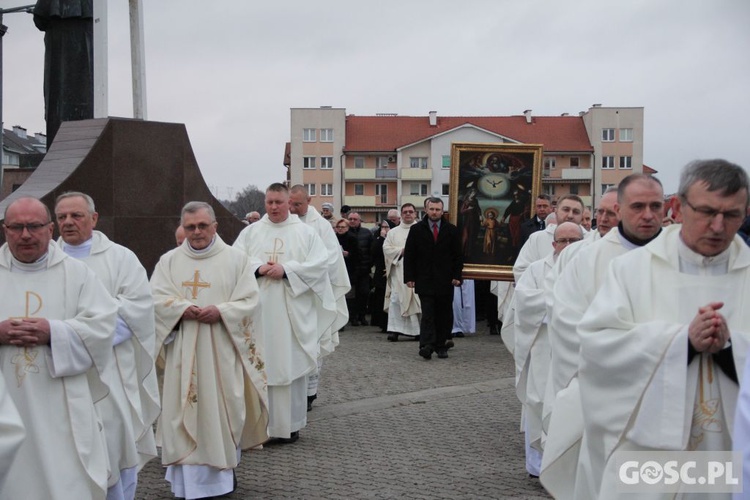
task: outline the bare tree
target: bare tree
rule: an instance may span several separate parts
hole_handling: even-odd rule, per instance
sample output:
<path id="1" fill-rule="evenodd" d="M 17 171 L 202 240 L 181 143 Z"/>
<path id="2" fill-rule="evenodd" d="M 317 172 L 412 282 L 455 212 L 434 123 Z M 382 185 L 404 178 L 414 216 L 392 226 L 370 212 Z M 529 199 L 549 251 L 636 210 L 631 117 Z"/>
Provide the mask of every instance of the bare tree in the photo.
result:
<path id="1" fill-rule="evenodd" d="M 234 201 L 226 200 L 219 200 L 223 205 L 240 219 L 244 219 L 247 213 L 253 211 L 258 211 L 262 216 L 265 212 L 265 193 L 257 188 L 255 185 L 249 185 L 236 194 Z"/>

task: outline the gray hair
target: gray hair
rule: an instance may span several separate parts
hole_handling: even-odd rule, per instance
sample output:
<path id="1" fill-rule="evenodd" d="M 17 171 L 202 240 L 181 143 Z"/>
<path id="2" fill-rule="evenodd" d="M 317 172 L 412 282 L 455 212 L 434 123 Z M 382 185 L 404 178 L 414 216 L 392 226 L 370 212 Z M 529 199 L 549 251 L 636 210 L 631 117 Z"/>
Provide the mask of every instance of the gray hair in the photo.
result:
<path id="1" fill-rule="evenodd" d="M 709 192 L 718 191 L 723 195 L 729 196 L 737 193 L 742 190 L 749 191 L 748 175 L 742 167 L 722 159 L 713 159 L 709 160 L 696 160 L 686 165 L 681 174 L 678 190 L 678 196 L 685 201 L 688 190 L 695 184 L 701 182 L 706 184 Z"/>
<path id="2" fill-rule="evenodd" d="M 211 205 L 205 202 L 199 201 L 191 201 L 186 204 L 182 209 L 181 214 L 181 223 L 184 222 L 184 216 L 186 213 L 193 214 L 201 210 L 206 210 L 210 216 L 211 222 L 216 222 L 215 212 Z"/>
<path id="3" fill-rule="evenodd" d="M 70 191 L 62 194 L 57 197 L 55 203 L 55 207 L 64 199 L 75 197 L 79 197 L 83 198 L 86 202 L 88 210 L 90 214 L 96 213 L 94 201 L 90 195 L 80 192 L 74 191 Z"/>

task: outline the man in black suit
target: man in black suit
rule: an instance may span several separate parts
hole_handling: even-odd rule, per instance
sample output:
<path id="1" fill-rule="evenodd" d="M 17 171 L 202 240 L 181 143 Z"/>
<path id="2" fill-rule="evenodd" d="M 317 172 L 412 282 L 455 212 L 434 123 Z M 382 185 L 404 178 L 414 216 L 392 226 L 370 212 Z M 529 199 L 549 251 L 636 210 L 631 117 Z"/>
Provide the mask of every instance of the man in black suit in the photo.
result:
<path id="1" fill-rule="evenodd" d="M 427 214 L 423 220 L 412 226 L 406 241 L 404 255 L 404 282 L 409 288 L 414 288 L 421 301 L 422 315 L 420 326 L 420 345 L 419 354 L 427 360 L 431 359 L 432 352 L 436 352 L 439 358 L 448 358 L 446 340 L 450 339 L 453 320 L 452 304 L 454 287 L 460 286 L 463 263 L 461 249 L 461 238 L 457 227 L 442 219 L 444 202 L 438 197 L 429 197 L 425 203 Z"/>
<path id="2" fill-rule="evenodd" d="M 551 200 L 549 195 L 545 194 L 539 194 L 535 201 L 535 216 L 521 224 L 521 242 L 520 246 L 522 247 L 532 233 L 545 229 L 545 219 L 552 211 Z"/>

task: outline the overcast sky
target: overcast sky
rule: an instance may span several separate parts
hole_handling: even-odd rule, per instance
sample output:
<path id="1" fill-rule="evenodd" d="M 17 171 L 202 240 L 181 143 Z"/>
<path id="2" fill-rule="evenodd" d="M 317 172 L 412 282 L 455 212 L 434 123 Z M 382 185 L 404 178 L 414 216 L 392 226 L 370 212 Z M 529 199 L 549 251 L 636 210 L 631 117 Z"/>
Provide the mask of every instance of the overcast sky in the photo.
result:
<path id="1" fill-rule="evenodd" d="M 290 137 L 290 108 L 328 105 L 347 109 L 347 114 L 370 115 L 383 112 L 423 116 L 433 109 L 440 115 L 469 116 L 520 115 L 526 108 L 541 116 L 579 113 L 597 102 L 605 106 L 641 106 L 645 108 L 645 163 L 658 170 L 668 192 L 675 191 L 681 166 L 696 158 L 722 157 L 748 168 L 750 134 L 750 2 L 746 0 L 631 0 L 624 2 L 577 0 L 568 2 L 533 0 L 384 0 L 373 2 L 338 0 L 254 2 L 246 0 L 143 0 L 147 67 L 148 120 L 185 123 L 205 180 L 219 198 L 229 198 L 251 183 L 261 188 L 284 178 L 283 150 Z M 44 132 L 43 73 L 43 34 L 35 28 L 30 14 L 5 14 L 3 119 L 6 130 L 20 124 L 30 133 Z M 132 117 L 127 0 L 109 0 L 109 115 Z M 29 4 L 34 0 L 0 0 L 0 9 Z"/>

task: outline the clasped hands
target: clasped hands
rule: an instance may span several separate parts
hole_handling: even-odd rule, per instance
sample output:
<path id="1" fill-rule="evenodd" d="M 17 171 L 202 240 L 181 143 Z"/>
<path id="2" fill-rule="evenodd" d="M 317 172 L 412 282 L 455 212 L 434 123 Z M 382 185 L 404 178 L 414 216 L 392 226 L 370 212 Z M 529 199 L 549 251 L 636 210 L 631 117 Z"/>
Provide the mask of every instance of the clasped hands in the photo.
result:
<path id="1" fill-rule="evenodd" d="M 17 318 L 5 320 L 0 323 L 0 344 L 6 344 L 21 347 L 35 347 L 41 345 L 48 345 L 50 342 L 50 325 L 48 320 L 44 318 Z"/>
<path id="2" fill-rule="evenodd" d="M 193 320 L 207 324 L 213 324 L 219 322 L 221 318 L 221 314 L 217 307 L 212 305 L 201 308 L 201 307 L 195 305 L 191 305 L 183 312 L 182 318 L 188 320 Z"/>
<path id="3" fill-rule="evenodd" d="M 275 262 L 269 261 L 265 264 L 261 265 L 258 269 L 258 273 L 262 276 L 278 280 L 283 279 L 284 275 L 284 269 L 282 265 Z"/>
<path id="4" fill-rule="evenodd" d="M 730 333 L 725 318 L 717 311 L 724 306 L 724 302 L 713 302 L 698 309 L 698 313 L 693 319 L 689 325 L 688 330 L 688 337 L 691 344 L 697 352 L 702 352 L 717 353 L 723 349 L 730 337 Z"/>

